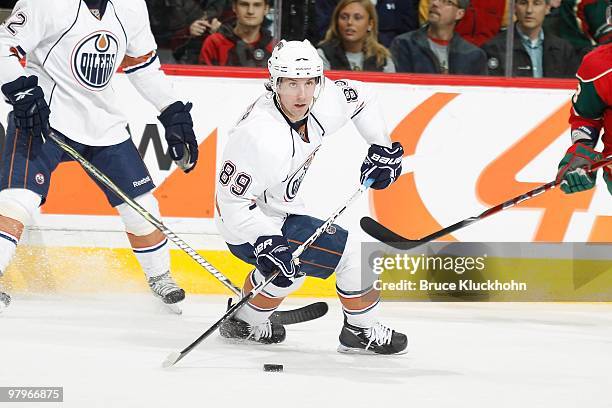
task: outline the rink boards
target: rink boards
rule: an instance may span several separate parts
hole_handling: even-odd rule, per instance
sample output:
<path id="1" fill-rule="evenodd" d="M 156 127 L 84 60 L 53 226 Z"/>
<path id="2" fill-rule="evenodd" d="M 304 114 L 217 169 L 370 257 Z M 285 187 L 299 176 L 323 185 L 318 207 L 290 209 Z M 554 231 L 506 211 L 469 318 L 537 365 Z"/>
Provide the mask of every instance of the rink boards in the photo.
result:
<path id="1" fill-rule="evenodd" d="M 394 140 L 401 140 L 405 148 L 404 176 L 389 190 L 370 193 L 345 213 L 339 223 L 364 240 L 370 240 L 357 225 L 362 215 L 372 215 L 404 236 L 418 238 L 554 179 L 557 163 L 570 142 L 567 119 L 574 82 L 492 81 L 405 76 L 349 75 L 372 82 Z M 154 109 L 137 94 L 123 74 L 118 76 L 114 88 L 129 120 L 130 131 L 158 187 L 155 193 L 168 226 L 231 278 L 233 282 L 240 285 L 250 267 L 230 257 L 212 222 L 214 207 L 214 180 L 229 130 L 250 103 L 263 91 L 264 78 L 261 71 L 225 75 L 216 70 L 204 70 L 171 77 L 178 92 L 194 103 L 193 113 L 200 150 L 198 169 L 185 176 L 166 157 L 162 126 L 156 122 Z M 76 163 L 62 164 L 53 177 L 53 186 L 42 212 L 26 235 L 17 260 L 4 279 L 17 290 L 55 290 L 86 291 L 110 288 L 117 291 L 146 289 L 115 213 Z M 450 240 L 495 242 L 530 241 L 612 242 L 612 201 L 600 177 L 596 189 L 569 197 L 555 190 L 454 233 Z M 357 187 L 359 166 L 367 147 L 350 124 L 326 140 L 300 190 L 313 214 L 323 219 Z M 533 260 L 557 272 L 541 284 L 563 297 L 612 287 L 606 260 L 587 259 L 581 268 L 597 272 L 586 284 L 575 286 L 574 262 L 561 256 L 554 260 Z M 224 288 L 185 255 L 175 249 L 173 253 L 173 271 L 186 290 L 195 293 L 226 293 Z M 310 280 L 298 294 L 306 296 L 334 296 L 334 281 Z M 3 143 L 7 105 L 0 105 L 0 136 Z"/>

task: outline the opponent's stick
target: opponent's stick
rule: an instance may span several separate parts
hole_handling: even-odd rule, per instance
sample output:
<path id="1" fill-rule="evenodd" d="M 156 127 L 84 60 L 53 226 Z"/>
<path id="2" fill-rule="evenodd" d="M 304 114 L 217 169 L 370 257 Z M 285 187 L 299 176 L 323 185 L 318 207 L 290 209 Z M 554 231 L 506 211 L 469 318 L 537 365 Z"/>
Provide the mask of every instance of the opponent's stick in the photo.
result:
<path id="1" fill-rule="evenodd" d="M 279 270 L 258 284 L 238 302 L 230 307 L 222 317 L 193 342 L 181 351 L 169 354 L 162 364 L 162 367 L 167 368 L 174 365 L 183 358 L 212 333 L 217 330 L 224 321 L 230 317 L 249 300 L 258 294 L 268 284 L 277 277 L 280 272 Z M 299 263 L 299 256 L 330 226 L 334 223 L 338 216 L 342 214 L 350 204 L 354 202 L 365 191 L 369 188 L 374 181 L 373 179 L 368 179 L 344 204 L 340 207 L 303 243 L 292 253 L 293 261 Z"/>
<path id="2" fill-rule="evenodd" d="M 168 228 L 160 221 L 124 192 L 112 181 L 103 173 L 74 149 L 56 136 L 53 131 L 49 131 L 48 137 L 75 160 L 90 174 L 120 198 L 128 205 L 160 231 L 178 247 L 186 253 L 195 261 L 231 291 L 236 295 L 241 296 L 241 290 L 236 286 L 223 274 L 201 256 L 184 241 Z M 326 314 L 328 307 L 325 302 L 318 302 L 299 309 L 286 311 L 276 311 L 273 318 L 278 322 L 284 324 L 290 324 L 315 319 Z"/>
<path id="3" fill-rule="evenodd" d="M 554 188 L 562 183 L 562 179 L 550 182 L 504 202 L 488 209 L 476 216 L 465 219 L 417 240 L 412 240 L 404 237 L 394 232 L 377 221 L 368 216 L 364 217 L 360 220 L 360 225 L 364 231 L 374 238 L 394 248 L 402 250 L 409 250 L 444 236 L 501 211 L 505 210 Z M 590 167 L 589 172 L 594 171 L 604 166 L 612 164 L 612 157 L 607 158 L 596 162 Z"/>

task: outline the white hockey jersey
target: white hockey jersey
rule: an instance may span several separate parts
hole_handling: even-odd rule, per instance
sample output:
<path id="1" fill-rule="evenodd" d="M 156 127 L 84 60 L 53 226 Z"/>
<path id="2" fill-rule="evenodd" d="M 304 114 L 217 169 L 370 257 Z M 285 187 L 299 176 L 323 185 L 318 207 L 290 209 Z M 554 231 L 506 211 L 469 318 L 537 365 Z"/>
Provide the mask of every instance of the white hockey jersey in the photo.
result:
<path id="1" fill-rule="evenodd" d="M 345 80 L 333 81 L 326 79 L 325 84 L 307 119 L 307 139 L 292 128 L 276 106 L 270 93 L 262 95 L 248 109 L 240 121 L 229 133 L 229 139 L 224 151 L 216 188 L 217 211 L 215 217 L 218 230 L 226 242 L 236 245 L 248 242 L 252 244 L 262 235 L 282 235 L 281 227 L 288 214 L 307 214 L 297 191 L 325 137 L 337 131 L 349 121 L 353 121 L 363 138 L 370 144 L 390 146 L 391 142 L 380 110 L 370 87 L 362 82 Z"/>
<path id="2" fill-rule="evenodd" d="M 143 85 L 138 70 L 159 71 L 149 77 L 158 80 L 161 74 L 155 52 L 156 44 L 151 32 L 145 0 L 109 0 L 102 18 L 97 19 L 82 0 L 19 0 L 10 16 L 0 28 L 0 82 L 5 83 L 13 80 L 22 75 L 36 75 L 51 110 L 50 122 L 51 126 L 77 142 L 95 146 L 115 145 L 129 138 L 126 119 L 118 105 L 112 83 L 114 75 L 126 56 L 131 57 L 131 67 L 125 71 L 139 91 L 160 110 L 175 101 L 170 83 L 152 86 Z M 11 55 L 26 56 L 25 73 Z"/>

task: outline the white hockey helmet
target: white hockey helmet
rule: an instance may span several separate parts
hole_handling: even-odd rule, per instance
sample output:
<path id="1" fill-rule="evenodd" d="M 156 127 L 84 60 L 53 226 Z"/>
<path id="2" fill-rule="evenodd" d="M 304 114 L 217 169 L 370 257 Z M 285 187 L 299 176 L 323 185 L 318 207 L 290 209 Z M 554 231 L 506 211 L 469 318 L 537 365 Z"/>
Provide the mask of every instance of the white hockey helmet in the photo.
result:
<path id="1" fill-rule="evenodd" d="M 298 41 L 291 41 L 281 40 L 274 48 L 271 56 L 268 61 L 268 68 L 270 76 L 270 84 L 273 92 L 277 94 L 278 78 L 318 78 L 319 88 L 323 86 L 324 81 L 323 72 L 323 62 L 316 50 L 308 40 Z M 320 90 L 314 95 L 318 96 Z"/>

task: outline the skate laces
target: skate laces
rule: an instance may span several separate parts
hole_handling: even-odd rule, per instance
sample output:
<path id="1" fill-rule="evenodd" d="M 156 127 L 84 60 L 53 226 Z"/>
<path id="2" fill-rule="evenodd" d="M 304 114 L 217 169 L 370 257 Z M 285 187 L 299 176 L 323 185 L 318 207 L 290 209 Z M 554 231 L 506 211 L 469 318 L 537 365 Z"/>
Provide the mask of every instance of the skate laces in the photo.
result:
<path id="1" fill-rule="evenodd" d="M 167 272 L 159 276 L 150 278 L 149 278 L 148 282 L 152 290 L 159 295 L 163 297 L 172 292 L 176 291 L 180 289 L 177 284 L 173 281 L 168 272 Z"/>
<path id="2" fill-rule="evenodd" d="M 392 343 L 391 342 L 393 330 L 387 327 L 380 323 L 376 323 L 375 325 L 365 330 L 365 334 L 369 341 L 366 347 L 366 351 L 373 343 L 375 343 L 380 346 Z"/>
<path id="3" fill-rule="evenodd" d="M 253 337 L 257 341 L 263 338 L 268 338 L 272 337 L 272 329 L 271 324 L 269 320 L 257 326 L 250 326 L 250 333 L 247 339 Z"/>

